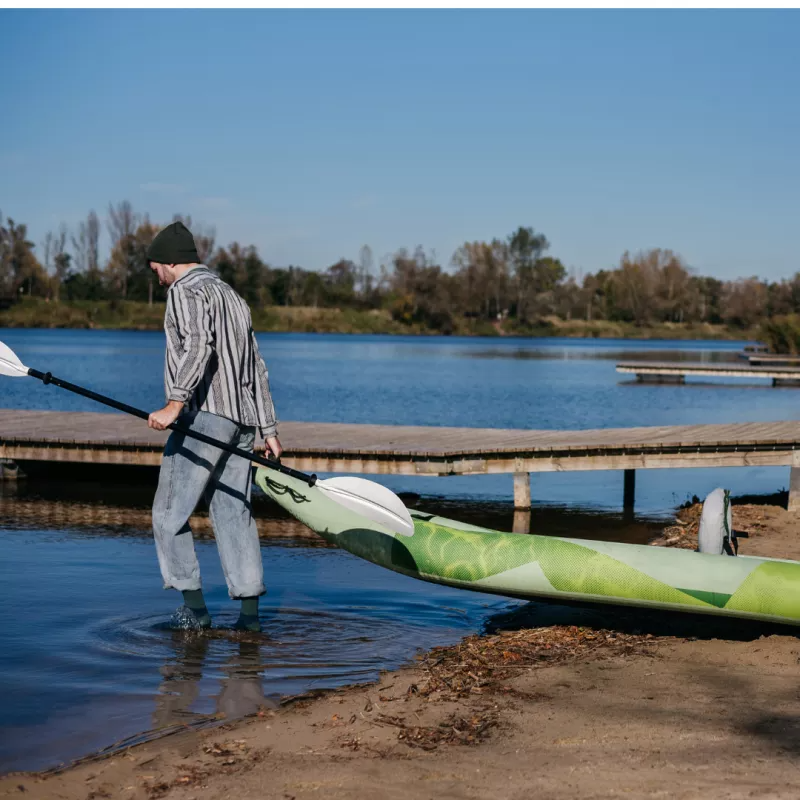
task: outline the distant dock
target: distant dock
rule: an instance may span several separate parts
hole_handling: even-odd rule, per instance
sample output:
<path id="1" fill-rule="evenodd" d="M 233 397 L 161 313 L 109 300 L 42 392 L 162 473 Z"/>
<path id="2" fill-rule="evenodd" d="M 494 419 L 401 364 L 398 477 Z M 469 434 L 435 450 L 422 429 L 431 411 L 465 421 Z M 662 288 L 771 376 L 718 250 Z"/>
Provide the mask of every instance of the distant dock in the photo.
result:
<path id="1" fill-rule="evenodd" d="M 765 354 L 763 355 L 748 355 L 748 363 L 751 365 L 771 365 L 775 366 L 780 365 L 800 365 L 800 356 L 792 355 Z"/>
<path id="2" fill-rule="evenodd" d="M 606 470 L 623 471 L 623 509 L 633 511 L 636 469 L 781 466 L 790 468 L 789 509 L 800 510 L 800 422 L 784 422 L 563 431 L 283 422 L 279 430 L 286 449 L 282 462 L 304 472 L 433 476 L 508 474 L 513 477 L 514 507 L 525 512 L 531 508 L 531 473 Z M 114 466 L 158 467 L 166 434 L 151 430 L 139 420 L 119 414 L 107 413 L 0 410 L 0 457 L 18 465 L 23 474 L 55 463 L 104 465 L 111 476 Z"/>
<path id="3" fill-rule="evenodd" d="M 769 354 L 769 346 L 765 344 L 761 343 L 760 344 L 746 345 L 743 349 L 741 354 L 744 358 L 754 354 Z"/>
<path id="4" fill-rule="evenodd" d="M 733 378 L 770 379 L 773 386 L 800 387 L 800 366 L 785 366 L 783 362 L 777 360 L 768 364 L 755 364 L 741 365 L 733 363 L 692 363 L 636 361 L 619 362 L 616 366 L 617 372 L 635 375 L 638 381 L 656 383 L 685 383 L 688 376 L 728 377 Z M 765 356 L 757 356 L 753 358 L 764 359 L 769 357 Z"/>

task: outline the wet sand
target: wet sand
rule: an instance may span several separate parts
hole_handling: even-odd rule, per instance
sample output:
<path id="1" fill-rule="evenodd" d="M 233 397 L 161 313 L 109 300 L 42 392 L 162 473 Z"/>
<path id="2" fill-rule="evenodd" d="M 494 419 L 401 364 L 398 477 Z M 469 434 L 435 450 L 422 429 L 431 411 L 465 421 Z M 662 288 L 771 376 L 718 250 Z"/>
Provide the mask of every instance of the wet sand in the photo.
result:
<path id="1" fill-rule="evenodd" d="M 81 764 L 54 775 L 10 775 L 0 780 L 0 797 L 82 800 L 167 797 L 175 800 L 349 798 L 586 798 L 627 797 L 692 798 L 797 797 L 800 793 L 800 693 L 797 688 L 800 647 L 794 628 L 767 628 L 736 620 L 715 621 L 681 615 L 637 613 L 615 608 L 589 612 L 565 609 L 561 625 L 537 628 L 536 609 L 528 606 L 495 623 L 495 630 L 428 653 L 415 665 L 383 676 L 379 682 L 290 703 L 235 724 L 174 735 Z M 749 534 L 740 541 L 742 553 L 800 559 L 800 520 L 779 506 L 737 505 L 733 509 L 734 528 Z M 683 509 L 658 543 L 690 547 L 698 509 Z"/>

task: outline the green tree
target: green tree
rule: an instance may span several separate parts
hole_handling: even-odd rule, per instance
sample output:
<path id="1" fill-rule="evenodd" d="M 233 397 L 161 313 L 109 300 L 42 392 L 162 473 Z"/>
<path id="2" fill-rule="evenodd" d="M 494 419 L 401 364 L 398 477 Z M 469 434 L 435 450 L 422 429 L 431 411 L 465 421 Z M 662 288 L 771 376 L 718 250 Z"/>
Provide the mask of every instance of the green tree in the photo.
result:
<path id="1" fill-rule="evenodd" d="M 697 299 L 697 316 L 700 321 L 719 325 L 722 321 L 721 308 L 724 287 L 724 283 L 716 278 L 700 276 L 693 276 L 691 280 L 690 291 Z"/>
<path id="2" fill-rule="evenodd" d="M 508 264 L 509 250 L 507 243 L 495 239 L 491 242 L 468 242 L 461 246 L 453 255 L 452 262 L 456 269 L 454 282 L 458 288 L 457 296 L 460 308 L 470 316 L 478 316 L 488 319 L 495 319 L 505 313 L 509 304 L 508 292 L 509 282 Z"/>
<path id="3" fill-rule="evenodd" d="M 221 279 L 227 283 L 236 291 L 241 294 L 246 293 L 247 274 L 246 261 L 248 254 L 252 248 L 244 247 L 237 242 L 232 242 L 225 248 L 218 249 L 212 260 L 212 265 Z"/>
<path id="4" fill-rule="evenodd" d="M 115 206 L 110 203 L 108 211 L 108 229 L 112 244 L 112 250 L 106 269 L 107 281 L 114 296 L 124 300 L 128 299 L 128 291 L 129 283 L 137 269 L 135 232 L 139 224 L 138 215 L 134 212 L 130 201 L 122 201 Z"/>
<path id="5" fill-rule="evenodd" d="M 395 319 L 407 323 L 419 323 L 445 334 L 450 334 L 454 330 L 453 313 L 454 309 L 451 300 L 455 293 L 454 278 L 446 274 L 434 260 L 426 255 L 420 245 L 411 256 L 406 249 L 399 250 L 392 259 L 394 270 L 392 277 L 389 301 L 392 314 Z"/>
<path id="6" fill-rule="evenodd" d="M 24 294 L 46 294 L 49 287 L 48 276 L 34 253 L 35 244 L 27 239 L 27 225 L 19 224 L 9 217 L 3 225 L 0 215 L 0 294 L 14 297 Z"/>
<path id="7" fill-rule="evenodd" d="M 727 283 L 724 288 L 722 300 L 722 318 L 727 324 L 742 328 L 748 328 L 762 321 L 766 316 L 768 297 L 768 288 L 766 282 L 759 280 L 756 276 Z"/>
<path id="8" fill-rule="evenodd" d="M 357 305 L 355 289 L 358 276 L 358 269 L 352 261 L 345 259 L 341 259 L 327 269 L 323 277 L 323 284 L 325 288 L 325 304 L 329 306 L 344 307 Z"/>
<path id="9" fill-rule="evenodd" d="M 250 246 L 245 252 L 243 267 L 243 297 L 248 303 L 258 306 L 265 304 L 269 296 L 269 292 L 266 286 L 268 269 L 259 257 L 255 247 Z"/>
<path id="10" fill-rule="evenodd" d="M 57 232 L 48 232 L 45 238 L 44 248 L 45 256 L 45 268 L 48 274 L 52 274 L 53 295 L 56 302 L 60 301 L 62 289 L 70 273 L 72 259 L 66 248 L 68 234 L 66 226 L 62 223 Z"/>
<path id="11" fill-rule="evenodd" d="M 528 321 L 528 314 L 530 302 L 537 292 L 536 285 L 536 273 L 535 266 L 549 248 L 550 244 L 544 234 L 537 234 L 532 227 L 520 227 L 508 239 L 509 255 L 516 285 L 516 316 L 522 322 Z"/>

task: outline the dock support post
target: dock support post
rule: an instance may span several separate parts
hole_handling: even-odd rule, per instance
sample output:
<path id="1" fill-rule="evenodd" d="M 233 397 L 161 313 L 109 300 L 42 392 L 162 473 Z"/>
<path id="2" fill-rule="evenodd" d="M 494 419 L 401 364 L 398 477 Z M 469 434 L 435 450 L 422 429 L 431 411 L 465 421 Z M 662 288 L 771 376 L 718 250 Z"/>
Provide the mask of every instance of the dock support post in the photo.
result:
<path id="1" fill-rule="evenodd" d="M 626 515 L 633 515 L 635 500 L 635 489 L 636 471 L 633 469 L 625 469 L 624 475 L 623 509 Z"/>
<path id="2" fill-rule="evenodd" d="M 514 473 L 514 506 L 515 510 L 529 510 L 531 506 L 530 473 L 525 472 Z"/>
<path id="3" fill-rule="evenodd" d="M 0 462 L 0 481 L 16 481 L 20 474 L 19 468 L 17 466 L 12 460 L 1 459 Z"/>
<path id="4" fill-rule="evenodd" d="M 513 524 L 512 530 L 514 533 L 529 534 L 531 526 L 531 514 L 530 510 L 518 510 L 520 509 L 514 511 Z"/>
<path id="5" fill-rule="evenodd" d="M 787 507 L 788 511 L 792 512 L 796 512 L 800 511 L 800 451 L 794 450 L 792 454 L 792 465 L 790 471 L 789 491 Z"/>

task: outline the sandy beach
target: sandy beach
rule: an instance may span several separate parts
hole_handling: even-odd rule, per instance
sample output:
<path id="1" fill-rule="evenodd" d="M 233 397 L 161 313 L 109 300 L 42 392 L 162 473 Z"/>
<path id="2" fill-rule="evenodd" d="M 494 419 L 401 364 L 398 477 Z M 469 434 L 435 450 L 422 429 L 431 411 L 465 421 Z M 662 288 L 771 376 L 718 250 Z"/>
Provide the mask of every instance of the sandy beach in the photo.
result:
<path id="1" fill-rule="evenodd" d="M 800 645 L 792 629 L 767 628 L 733 620 L 720 622 L 672 614 L 642 614 L 621 609 L 565 609 L 560 625 L 537 628 L 534 608 L 511 613 L 483 636 L 470 636 L 454 647 L 436 649 L 402 670 L 383 674 L 379 682 L 294 701 L 236 723 L 178 734 L 80 763 L 54 775 L 14 774 L 0 779 L 0 797 L 72 800 L 170 798 L 176 800 L 350 798 L 600 798 L 613 797 L 706 798 L 797 797 L 800 793 L 800 694 L 796 688 Z M 742 532 L 741 553 L 800 559 L 800 521 L 777 505 L 738 504 L 733 507 L 734 528 Z M 699 507 L 682 509 L 656 544 L 693 547 Z"/>

